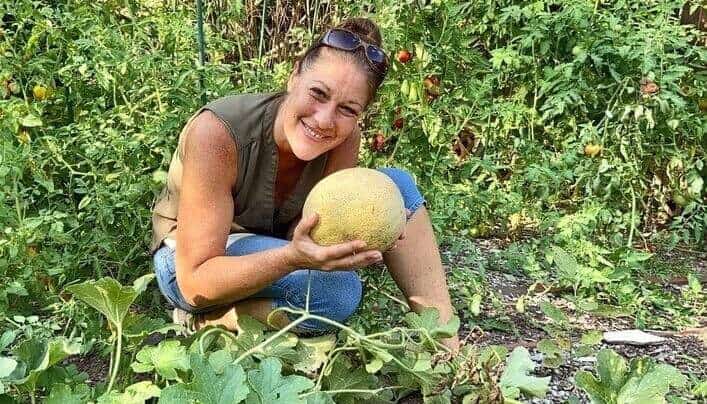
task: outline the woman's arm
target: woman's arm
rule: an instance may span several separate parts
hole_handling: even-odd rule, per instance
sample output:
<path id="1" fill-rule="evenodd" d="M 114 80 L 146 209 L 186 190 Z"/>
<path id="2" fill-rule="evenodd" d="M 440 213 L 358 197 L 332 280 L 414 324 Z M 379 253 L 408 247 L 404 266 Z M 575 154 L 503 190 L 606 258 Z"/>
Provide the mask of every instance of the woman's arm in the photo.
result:
<path id="1" fill-rule="evenodd" d="M 223 124 L 213 113 L 206 111 L 195 118 L 185 135 L 183 155 L 183 168 L 178 216 L 176 259 L 177 280 L 182 293 L 189 304 L 196 307 L 224 303 L 240 299 L 254 293 L 295 269 L 288 261 L 285 248 L 279 248 L 240 257 L 225 257 L 225 248 L 234 209 L 231 191 L 237 177 L 236 167 L 237 152 L 235 143 Z"/>

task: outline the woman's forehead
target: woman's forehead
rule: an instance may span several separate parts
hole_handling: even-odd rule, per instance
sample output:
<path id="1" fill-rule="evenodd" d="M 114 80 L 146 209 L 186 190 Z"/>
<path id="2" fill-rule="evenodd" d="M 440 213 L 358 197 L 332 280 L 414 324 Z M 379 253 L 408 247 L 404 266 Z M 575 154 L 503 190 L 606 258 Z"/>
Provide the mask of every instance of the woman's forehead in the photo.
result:
<path id="1" fill-rule="evenodd" d="M 369 89 L 367 81 L 367 76 L 356 66 L 352 64 L 343 62 L 345 59 L 337 57 L 335 58 L 322 58 L 309 69 L 304 72 L 303 78 L 306 83 L 319 86 L 333 97 L 343 100 L 356 102 L 364 106 L 368 96 Z"/>

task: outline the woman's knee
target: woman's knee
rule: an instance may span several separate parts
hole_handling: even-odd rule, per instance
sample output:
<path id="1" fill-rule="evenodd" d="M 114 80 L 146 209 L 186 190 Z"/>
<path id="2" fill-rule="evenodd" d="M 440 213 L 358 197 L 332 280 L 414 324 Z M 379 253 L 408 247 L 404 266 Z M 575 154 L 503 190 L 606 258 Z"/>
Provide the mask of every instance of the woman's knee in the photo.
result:
<path id="1" fill-rule="evenodd" d="M 360 304 L 362 296 L 362 285 L 358 276 L 355 272 L 341 271 L 330 272 L 330 274 L 335 274 L 336 279 L 330 285 L 327 308 L 326 317 L 341 323 L 344 323 L 358 308 Z"/>
<path id="2" fill-rule="evenodd" d="M 413 213 L 423 204 L 426 202 L 421 192 L 418 187 L 414 178 L 408 171 L 399 168 L 389 167 L 378 168 L 378 170 L 387 175 L 396 185 L 400 191 L 404 201 L 405 207 Z"/>
<path id="3" fill-rule="evenodd" d="M 302 308 L 306 305 L 307 283 L 309 283 L 310 291 L 310 305 L 309 309 L 311 313 L 343 324 L 359 307 L 362 296 L 362 284 L 357 274 L 352 271 L 313 271 L 303 271 L 301 292 L 294 296 L 290 294 L 286 299 L 289 304 Z M 332 325 L 315 320 L 308 320 L 301 324 L 303 329 L 315 332 L 325 332 L 333 329 Z M 311 276 L 311 282 L 306 282 L 306 276 Z"/>

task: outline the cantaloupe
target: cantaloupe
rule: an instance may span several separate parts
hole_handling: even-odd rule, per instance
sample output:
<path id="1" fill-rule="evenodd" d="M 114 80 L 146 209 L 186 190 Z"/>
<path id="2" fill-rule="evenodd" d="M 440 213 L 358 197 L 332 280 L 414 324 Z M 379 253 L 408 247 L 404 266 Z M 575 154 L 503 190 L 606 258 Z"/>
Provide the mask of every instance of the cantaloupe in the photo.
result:
<path id="1" fill-rule="evenodd" d="M 396 184 L 385 174 L 376 170 L 357 167 L 338 171 L 324 178 L 313 187 L 304 203 L 302 217 L 307 217 L 316 212 L 319 216 L 319 221 L 309 234 L 317 244 L 326 246 L 354 240 L 362 240 L 366 242 L 366 249 L 374 249 L 382 251 L 389 249 L 401 234 L 406 223 L 406 212 L 402 196 Z"/>

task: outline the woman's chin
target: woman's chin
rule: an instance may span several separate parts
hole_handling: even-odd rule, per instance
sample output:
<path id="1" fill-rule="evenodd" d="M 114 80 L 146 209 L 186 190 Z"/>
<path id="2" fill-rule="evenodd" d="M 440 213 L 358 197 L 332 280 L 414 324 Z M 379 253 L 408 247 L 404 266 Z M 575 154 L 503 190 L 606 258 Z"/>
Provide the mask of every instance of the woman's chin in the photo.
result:
<path id="1" fill-rule="evenodd" d="M 318 147 L 314 146 L 309 142 L 299 142 L 292 142 L 291 146 L 293 154 L 299 159 L 305 161 L 310 161 L 315 159 L 327 150 L 322 146 Z"/>

